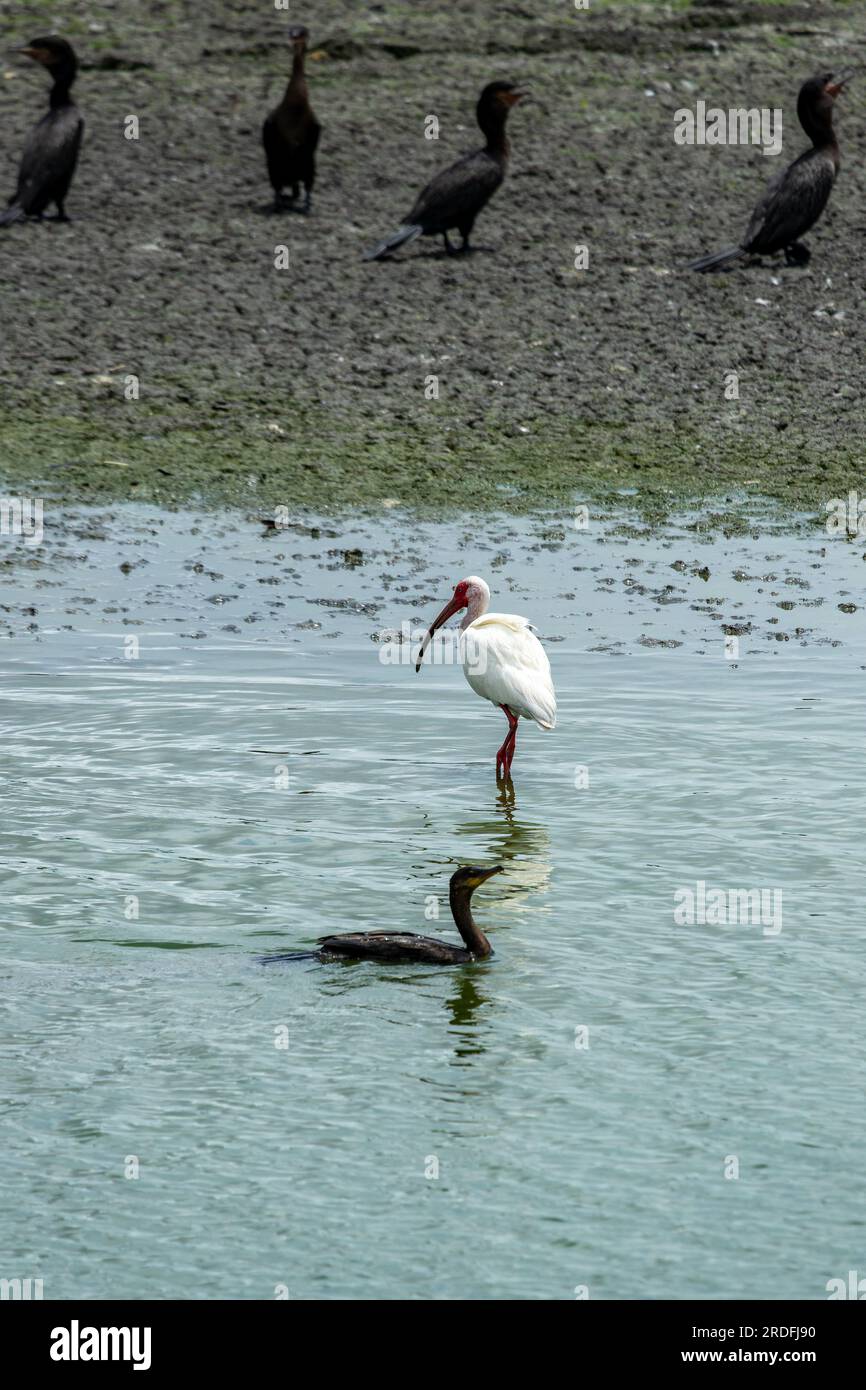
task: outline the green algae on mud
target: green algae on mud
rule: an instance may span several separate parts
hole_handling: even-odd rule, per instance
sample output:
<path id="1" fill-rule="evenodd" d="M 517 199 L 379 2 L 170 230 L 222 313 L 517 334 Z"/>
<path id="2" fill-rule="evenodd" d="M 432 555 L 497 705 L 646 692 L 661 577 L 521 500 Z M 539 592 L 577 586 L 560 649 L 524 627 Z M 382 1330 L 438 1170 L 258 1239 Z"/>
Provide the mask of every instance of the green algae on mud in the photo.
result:
<path id="1" fill-rule="evenodd" d="M 176 506 L 193 501 L 207 505 L 291 506 L 293 510 L 341 511 L 348 507 L 369 509 L 398 504 L 424 515 L 507 508 L 518 513 L 585 500 L 608 503 L 634 491 L 633 503 L 646 513 L 663 516 L 671 509 L 717 502 L 721 493 L 733 490 L 800 512 L 822 514 L 826 503 L 857 485 L 861 460 L 854 441 L 821 455 L 804 439 L 783 434 L 767 442 L 680 430 L 665 422 L 634 425 L 563 418 L 533 423 L 521 435 L 499 422 L 479 419 L 474 428 L 449 429 L 446 414 L 426 424 L 368 420 L 362 424 L 299 405 L 276 413 L 256 402 L 216 414 L 212 425 L 193 424 L 175 411 L 136 419 L 135 427 L 62 415 L 49 417 L 21 410 L 0 420 L 0 487 L 7 493 L 40 486 L 58 503 L 132 499 Z"/>
<path id="2" fill-rule="evenodd" d="M 215 0 L 211 8 L 117 0 L 94 33 L 85 13 L 64 20 L 83 61 L 76 92 L 89 129 L 73 190 L 72 224 L 9 227 L 3 239 L 0 484 L 27 493 L 38 487 L 59 501 L 138 498 L 175 506 L 194 501 L 317 510 L 381 506 L 384 498 L 431 513 L 506 506 L 514 511 L 638 491 L 641 508 L 653 513 L 738 491 L 818 515 L 829 500 L 863 484 L 858 445 L 866 425 L 861 379 L 866 323 L 860 308 L 866 191 L 858 174 L 866 155 L 856 84 L 838 113 L 844 170 L 804 271 L 769 263 L 707 278 L 681 271 L 692 257 L 737 235 L 770 170 L 755 150 L 676 149 L 671 136 L 675 110 L 702 94 L 722 106 L 783 105 L 791 157 L 805 140 L 793 116 L 798 82 L 818 64 L 856 61 L 866 42 L 864 6 L 815 3 L 672 4 L 505 7 L 483 0 L 420 7 L 390 3 L 367 12 L 348 0 L 321 0 L 311 32 L 313 101 L 324 128 L 313 216 L 273 218 L 260 146 L 260 121 L 286 78 L 284 17 L 241 0 Z M 399 220 L 425 178 L 476 141 L 473 106 L 482 82 L 511 74 L 526 79 L 541 101 L 514 114 L 509 180 L 479 221 L 476 256 L 450 259 L 425 243 L 384 265 L 361 262 L 362 251 Z M 45 96 L 38 74 L 8 70 L 0 84 L 1 174 L 12 187 L 19 151 Z M 16 10 L 23 38 L 48 22 L 41 4 Z M 140 141 L 119 135 L 118 111 L 142 112 Z M 294 274 L 275 270 L 275 243 L 290 245 Z M 427 113 L 442 121 L 439 145 L 423 139 Z M 140 400 L 123 401 L 124 375 L 140 379 Z M 588 271 L 574 269 L 576 242 L 592 250 Z M 730 372 L 739 378 L 740 401 L 722 395 Z M 423 397 L 429 373 L 442 385 L 438 401 Z"/>

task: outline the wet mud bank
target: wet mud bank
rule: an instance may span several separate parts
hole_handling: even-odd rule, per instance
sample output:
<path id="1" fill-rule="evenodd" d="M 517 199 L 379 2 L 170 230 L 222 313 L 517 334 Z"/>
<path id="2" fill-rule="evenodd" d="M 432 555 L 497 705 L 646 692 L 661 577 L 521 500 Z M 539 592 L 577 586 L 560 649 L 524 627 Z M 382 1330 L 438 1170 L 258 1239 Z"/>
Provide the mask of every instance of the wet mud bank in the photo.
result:
<path id="1" fill-rule="evenodd" d="M 68 501 L 126 500 L 324 510 L 398 505 L 436 513 L 470 507 L 530 510 L 635 493 L 648 511 L 663 512 L 687 499 L 759 495 L 818 516 L 828 500 L 862 484 L 865 225 L 864 95 L 855 81 L 837 109 L 843 168 L 826 216 L 808 238 L 814 255 L 806 269 L 771 261 L 701 278 L 681 269 L 690 258 L 737 239 L 767 178 L 782 165 L 753 147 L 691 148 L 674 145 L 674 112 L 700 98 L 715 105 L 783 108 L 783 163 L 806 146 L 794 116 L 798 85 L 813 70 L 862 64 L 866 48 L 866 10 L 855 4 L 592 5 L 589 12 L 477 1 L 446 6 L 310 4 L 302 17 L 311 30 L 310 88 L 323 131 L 312 216 L 272 215 L 258 132 L 287 72 L 286 16 L 265 5 L 114 2 L 64 20 L 83 65 L 75 91 L 88 128 L 69 207 L 73 224 L 14 225 L 0 240 L 3 343 L 0 355 L 0 487 Z M 427 177 L 478 141 L 473 109 L 480 85 L 501 76 L 528 83 L 540 100 L 513 113 L 511 174 L 477 225 L 475 255 L 449 260 L 433 240 L 418 241 L 386 263 L 364 264 L 362 251 L 399 222 Z M 43 75 L 5 59 L 0 90 L 4 130 L 0 176 L 11 189 L 24 136 L 46 101 Z M 23 42 L 54 17 L 35 4 L 5 16 Z M 123 138 L 128 114 L 139 116 L 139 140 Z M 439 140 L 424 140 L 425 118 L 438 117 Z M 277 247 L 288 248 L 288 270 L 274 268 Z M 588 248 L 587 268 L 575 269 L 575 247 Z"/>

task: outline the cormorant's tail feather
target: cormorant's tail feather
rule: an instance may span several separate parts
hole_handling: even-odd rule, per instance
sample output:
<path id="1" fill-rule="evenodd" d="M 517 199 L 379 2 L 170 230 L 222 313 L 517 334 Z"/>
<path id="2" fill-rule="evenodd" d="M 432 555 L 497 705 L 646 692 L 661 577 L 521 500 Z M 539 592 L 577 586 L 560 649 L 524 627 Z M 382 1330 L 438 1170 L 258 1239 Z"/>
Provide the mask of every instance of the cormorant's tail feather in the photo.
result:
<path id="1" fill-rule="evenodd" d="M 4 210 L 0 215 L 0 226 L 9 225 L 21 219 L 26 215 L 22 206 L 16 203 Z"/>
<path id="2" fill-rule="evenodd" d="M 402 225 L 388 237 L 381 241 L 369 251 L 364 254 L 363 260 L 373 260 L 378 259 L 400 246 L 420 236 L 423 230 L 421 226 L 416 224 Z"/>
<path id="3" fill-rule="evenodd" d="M 746 254 L 742 247 L 734 246 L 715 253 L 711 253 L 687 265 L 685 269 L 697 271 L 707 271 L 725 264 Z"/>

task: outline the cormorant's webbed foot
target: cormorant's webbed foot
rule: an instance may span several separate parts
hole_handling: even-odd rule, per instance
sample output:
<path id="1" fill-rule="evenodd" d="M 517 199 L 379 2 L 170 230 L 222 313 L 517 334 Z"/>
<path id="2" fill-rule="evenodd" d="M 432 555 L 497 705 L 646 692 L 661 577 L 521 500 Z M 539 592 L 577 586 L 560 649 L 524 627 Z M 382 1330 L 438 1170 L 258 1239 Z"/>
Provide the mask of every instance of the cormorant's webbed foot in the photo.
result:
<path id="1" fill-rule="evenodd" d="M 460 247 L 455 247 L 450 241 L 447 232 L 443 234 L 447 255 L 456 256 L 470 253 L 472 249 L 469 244 L 468 236 L 464 236 Z"/>
<path id="2" fill-rule="evenodd" d="M 811 252 L 807 246 L 800 242 L 795 242 L 785 248 L 785 260 L 788 265 L 792 265 L 805 266 L 809 261 L 811 257 Z"/>

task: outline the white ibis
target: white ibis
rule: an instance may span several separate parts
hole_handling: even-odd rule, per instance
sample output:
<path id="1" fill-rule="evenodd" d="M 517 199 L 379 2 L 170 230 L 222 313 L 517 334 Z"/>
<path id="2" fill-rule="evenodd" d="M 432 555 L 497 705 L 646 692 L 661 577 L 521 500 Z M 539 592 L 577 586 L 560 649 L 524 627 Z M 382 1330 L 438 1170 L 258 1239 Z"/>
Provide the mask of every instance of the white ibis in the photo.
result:
<path id="1" fill-rule="evenodd" d="M 475 693 L 502 709 L 508 719 L 509 731 L 496 757 L 497 777 L 509 778 L 515 749 L 519 717 L 533 720 L 544 730 L 553 729 L 556 718 L 556 700 L 548 659 L 527 618 L 512 614 L 488 613 L 490 590 L 485 581 L 473 575 L 457 583 L 452 597 L 433 622 L 423 640 L 418 655 L 415 672 L 420 670 L 425 651 L 435 632 L 455 613 L 463 609 L 467 610 L 462 622 L 459 649 L 466 679 Z"/>

